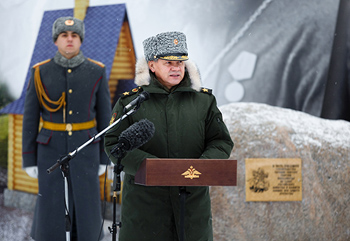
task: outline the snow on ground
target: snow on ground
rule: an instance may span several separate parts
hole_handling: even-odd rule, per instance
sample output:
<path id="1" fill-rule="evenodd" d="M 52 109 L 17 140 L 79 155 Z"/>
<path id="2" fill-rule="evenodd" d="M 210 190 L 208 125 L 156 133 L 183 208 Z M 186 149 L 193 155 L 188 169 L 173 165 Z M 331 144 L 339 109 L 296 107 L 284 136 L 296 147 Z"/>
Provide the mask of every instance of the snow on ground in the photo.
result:
<path id="1" fill-rule="evenodd" d="M 14 208 L 6 207 L 4 205 L 4 196 L 3 191 L 7 186 L 7 170 L 3 168 L 0 168 L 0 230 L 0 241 L 30 241 L 34 240 L 30 236 L 30 232 L 32 224 L 33 218 L 33 213 Z M 105 220 L 104 225 L 104 230 L 105 236 L 102 241 L 112 240 L 112 235 L 108 232 L 108 227 L 112 227 L 112 222 L 109 220 Z"/>

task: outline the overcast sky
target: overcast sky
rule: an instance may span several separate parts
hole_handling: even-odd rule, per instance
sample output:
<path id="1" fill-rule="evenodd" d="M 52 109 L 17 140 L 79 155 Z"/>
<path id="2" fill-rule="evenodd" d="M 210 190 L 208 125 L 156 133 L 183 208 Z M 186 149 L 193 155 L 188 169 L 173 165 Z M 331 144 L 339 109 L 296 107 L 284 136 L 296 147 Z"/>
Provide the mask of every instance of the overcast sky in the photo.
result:
<path id="1" fill-rule="evenodd" d="M 182 31 L 187 35 L 187 39 L 190 58 L 197 63 L 200 70 L 206 68 L 215 54 L 222 49 L 224 43 L 219 36 L 226 31 L 225 22 L 229 20 L 232 13 L 232 0 L 179 0 L 175 1 L 165 0 L 90 0 L 90 6 L 125 3 L 131 28 L 137 58 L 143 55 L 142 41 L 148 37 L 161 32 L 170 31 Z M 16 98 L 20 96 L 28 69 L 44 11 L 61 9 L 74 8 L 74 0 L 0 0 L 0 26 L 1 30 L 0 41 L 0 82 L 6 82 L 9 86 L 11 94 Z M 234 0 L 235 4 L 252 1 L 250 0 Z M 204 40 L 201 36 L 207 36 Z"/>

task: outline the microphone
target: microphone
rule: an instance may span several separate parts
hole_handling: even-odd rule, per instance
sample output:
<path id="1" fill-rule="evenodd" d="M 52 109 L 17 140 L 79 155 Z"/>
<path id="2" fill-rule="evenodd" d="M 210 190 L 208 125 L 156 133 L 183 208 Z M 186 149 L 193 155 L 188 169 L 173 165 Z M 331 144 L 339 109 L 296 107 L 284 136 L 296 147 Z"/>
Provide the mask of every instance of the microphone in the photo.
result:
<path id="1" fill-rule="evenodd" d="M 147 119 L 143 119 L 138 122 L 135 123 L 122 132 L 121 133 L 118 140 L 118 144 L 114 146 L 111 152 L 112 155 L 117 158 L 122 156 L 124 155 L 126 151 L 130 151 L 137 148 L 141 146 L 147 142 L 153 137 L 155 130 L 154 124 L 148 120 Z"/>
<path id="2" fill-rule="evenodd" d="M 135 106 L 136 105 L 140 105 L 143 101 L 148 100 L 150 96 L 148 92 L 144 91 L 142 92 L 137 96 L 139 97 L 137 97 L 128 104 L 125 106 L 124 111 L 124 112 L 131 107 Z"/>

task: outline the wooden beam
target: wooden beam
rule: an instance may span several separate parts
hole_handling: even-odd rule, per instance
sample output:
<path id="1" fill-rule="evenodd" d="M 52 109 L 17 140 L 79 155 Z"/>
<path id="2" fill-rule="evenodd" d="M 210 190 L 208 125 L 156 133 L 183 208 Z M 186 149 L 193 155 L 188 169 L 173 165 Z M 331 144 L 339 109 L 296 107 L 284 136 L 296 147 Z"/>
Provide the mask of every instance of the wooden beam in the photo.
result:
<path id="1" fill-rule="evenodd" d="M 85 19 L 87 9 L 89 5 L 89 0 L 75 0 L 74 15 L 74 17 L 78 19 L 83 20 Z"/>

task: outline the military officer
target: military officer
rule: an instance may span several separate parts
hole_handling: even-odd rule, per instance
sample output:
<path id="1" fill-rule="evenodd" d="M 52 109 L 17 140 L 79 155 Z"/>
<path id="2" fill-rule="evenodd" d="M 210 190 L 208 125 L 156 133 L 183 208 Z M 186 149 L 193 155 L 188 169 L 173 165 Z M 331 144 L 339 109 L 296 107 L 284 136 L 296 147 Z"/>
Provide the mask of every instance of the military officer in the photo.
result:
<path id="1" fill-rule="evenodd" d="M 25 100 L 23 123 L 23 167 L 30 176 L 38 178 L 39 189 L 32 228 L 31 236 L 36 240 L 65 240 L 66 236 L 65 197 L 65 181 L 60 170 L 48 174 L 47 169 L 56 163 L 61 156 L 67 154 L 86 142 L 96 134 L 108 126 L 111 108 L 109 91 L 104 64 L 85 57 L 80 49 L 84 39 L 85 30 L 83 21 L 72 17 L 60 17 L 54 23 L 52 29 L 52 39 L 58 50 L 53 58 L 44 61 L 33 66 Z M 99 176 L 102 172 L 102 167 L 107 164 L 108 158 L 103 151 L 103 140 L 98 139 L 78 153 L 69 163 L 68 182 L 69 202 L 68 206 L 70 223 L 68 224 L 72 240 L 97 240 L 102 222 L 100 201 Z M 40 118 L 42 118 L 43 126 L 38 133 Z"/>
<path id="2" fill-rule="evenodd" d="M 137 61 L 135 82 L 139 87 L 125 93 L 118 101 L 114 107 L 111 121 L 118 119 L 123 113 L 124 107 L 143 91 L 147 91 L 150 96 L 149 100 L 143 102 L 139 109 L 120 123 L 118 128 L 114 127 L 105 135 L 105 150 L 108 155 L 112 148 L 117 144 L 119 135 L 132 124 L 146 118 L 156 126 L 154 136 L 142 146 L 126 153 L 125 157 L 121 160 L 125 174 L 123 185 L 121 224 L 119 235 L 119 241 L 148 240 L 156 241 L 173 240 L 179 240 L 182 234 L 182 229 L 180 224 L 180 210 L 179 187 L 148 187 L 134 184 L 134 176 L 145 158 L 188 158 L 225 159 L 229 157 L 233 147 L 233 143 L 217 106 L 216 101 L 210 90 L 201 87 L 200 75 L 195 64 L 189 60 L 185 35 L 180 32 L 165 32 L 149 38 L 143 42 L 145 58 L 141 58 Z M 186 199 L 186 211 L 184 232 L 186 241 L 213 240 L 211 209 L 209 187 L 186 187 L 189 195 Z M 118 159 L 112 156 L 111 160 L 116 163 Z"/>

